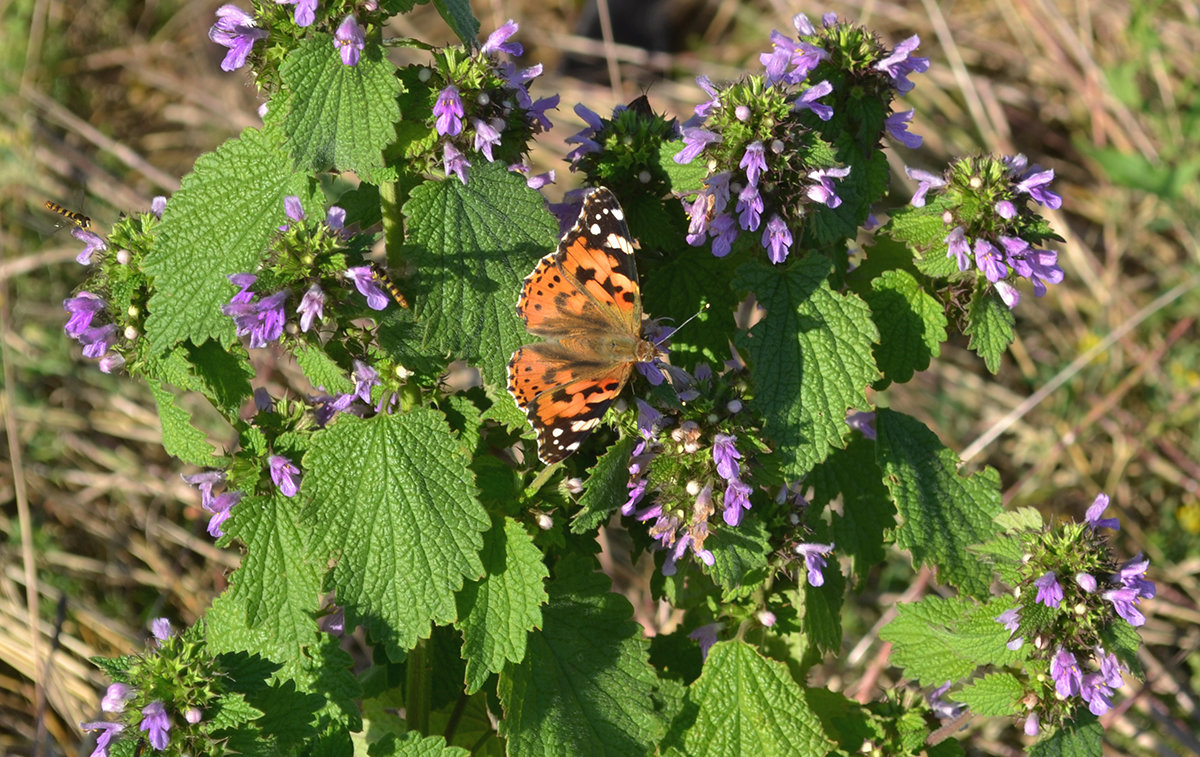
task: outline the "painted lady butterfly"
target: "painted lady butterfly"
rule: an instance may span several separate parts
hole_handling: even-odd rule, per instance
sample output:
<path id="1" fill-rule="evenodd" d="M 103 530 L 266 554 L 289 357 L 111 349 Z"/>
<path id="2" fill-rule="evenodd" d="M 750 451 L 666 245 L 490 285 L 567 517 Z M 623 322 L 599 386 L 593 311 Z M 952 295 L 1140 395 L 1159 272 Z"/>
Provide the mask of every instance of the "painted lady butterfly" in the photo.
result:
<path id="1" fill-rule="evenodd" d="M 642 306 L 632 243 L 619 202 L 609 189 L 601 187 L 587 193 L 576 225 L 564 235 L 556 250 L 543 258 L 525 280 L 516 309 L 530 332 L 547 340 L 518 348 L 508 365 L 508 387 L 518 406 L 524 410 L 538 437 L 540 459 L 550 465 L 572 454 L 600 421 L 626 383 L 635 364 L 654 360 L 663 354 L 658 346 L 642 337 Z"/>

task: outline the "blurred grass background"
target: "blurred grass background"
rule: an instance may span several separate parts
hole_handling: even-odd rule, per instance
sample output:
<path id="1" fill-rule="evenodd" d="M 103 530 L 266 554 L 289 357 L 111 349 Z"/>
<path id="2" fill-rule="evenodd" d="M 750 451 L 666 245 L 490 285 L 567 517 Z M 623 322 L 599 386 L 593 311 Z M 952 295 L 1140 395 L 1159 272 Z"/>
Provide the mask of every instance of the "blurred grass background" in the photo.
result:
<path id="1" fill-rule="evenodd" d="M 1144 684 L 1130 681 L 1103 720 L 1111 753 L 1199 754 L 1200 612 L 1200 363 L 1197 216 L 1200 206 L 1200 7 L 1185 2 L 851 2 L 819 6 L 772 0 L 575 1 L 476 0 L 485 35 L 510 17 L 520 22 L 525 64 L 546 64 L 533 95 L 563 93 L 555 129 L 533 149 L 536 170 L 557 169 L 562 192 L 578 180 L 565 169 L 563 139 L 583 125 L 570 109 L 578 101 L 603 114 L 647 90 L 654 109 L 685 118 L 702 98 L 693 78 L 733 79 L 768 49 L 771 27 L 791 34 L 791 14 L 833 12 L 874 29 L 890 45 L 916 32 L 933 64 L 904 102 L 917 110 L 912 130 L 926 138 L 923 149 L 891 151 L 896 197 L 909 196 L 902 165 L 938 170 L 952 156 L 978 152 L 1022 153 L 1054 171 L 1064 207 L 1050 218 L 1068 242 L 1059 249 L 1067 280 L 1038 301 L 1028 294 L 1016 311 L 1019 338 L 996 378 L 954 338 L 933 368 L 888 393 L 887 402 L 926 421 L 972 464 L 998 467 L 1010 505 L 1033 505 L 1052 517 L 1078 518 L 1098 491 L 1110 494 L 1123 527 L 1114 540 L 1122 556 L 1146 551 L 1159 596 L 1145 604 Z M 105 681 L 86 659 L 140 651 L 150 617 L 166 616 L 183 625 L 200 616 L 237 562 L 237 554 L 212 548 L 195 493 L 180 481 L 180 466 L 162 452 L 154 407 L 143 387 L 98 372 L 63 333 L 62 301 L 83 277 L 73 258 L 81 247 L 40 208 L 50 198 L 90 215 L 100 228 L 172 191 L 198 155 L 257 122 L 255 93 L 244 73 L 221 73 L 222 50 L 206 39 L 218 2 L 9 0 L 3 4 L 0 91 L 0 354 L 3 370 L 0 488 L 0 753 L 74 754 L 83 742 L 77 723 L 96 718 Z M 868 700 L 898 682 L 875 633 L 899 594 L 924 586 L 902 562 L 857 591 L 858 642 L 824 683 Z M 981 753 L 1020 754 L 1023 736 L 1009 722 L 973 723 L 972 743 Z M 390 31 L 438 43 L 453 41 L 435 12 L 423 5 Z M 636 570 L 618 578 L 645 619 L 661 618 Z"/>

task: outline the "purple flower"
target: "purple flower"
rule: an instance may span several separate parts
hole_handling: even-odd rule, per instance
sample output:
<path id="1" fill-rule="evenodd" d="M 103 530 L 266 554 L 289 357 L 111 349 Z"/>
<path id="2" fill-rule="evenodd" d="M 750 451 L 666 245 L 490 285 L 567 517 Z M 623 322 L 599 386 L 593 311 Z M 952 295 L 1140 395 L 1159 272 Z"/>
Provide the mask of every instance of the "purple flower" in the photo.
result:
<path id="1" fill-rule="evenodd" d="M 1015 186 L 1017 192 L 1027 193 L 1037 202 L 1050 209 L 1057 209 L 1061 207 L 1062 199 L 1059 195 L 1049 190 L 1048 185 L 1054 178 L 1053 168 L 1036 172 L 1036 165 L 1029 173 L 1025 174 Z"/>
<path id="2" fill-rule="evenodd" d="M 102 373 L 110 374 L 119 369 L 126 364 L 126 359 L 118 353 L 107 353 L 98 362 L 97 366 Z"/>
<path id="3" fill-rule="evenodd" d="M 1141 598 L 1137 590 L 1131 587 L 1124 587 L 1103 592 L 1103 598 L 1111 602 L 1118 615 L 1124 619 L 1131 625 L 1137 627 L 1145 624 L 1145 617 L 1136 607 L 1137 602 Z"/>
<path id="4" fill-rule="evenodd" d="M 1060 697 L 1065 698 L 1079 694 L 1082 676 L 1074 655 L 1060 647 L 1052 659 L 1050 668 L 1052 680 L 1055 684 L 1056 691 Z"/>
<path id="5" fill-rule="evenodd" d="M 674 156 L 673 160 L 678 164 L 688 164 L 710 143 L 721 141 L 721 136 L 713 132 L 697 127 L 683 128 L 683 140 L 685 147 Z"/>
<path id="6" fill-rule="evenodd" d="M 784 221 L 777 214 L 772 214 L 765 227 L 762 238 L 763 247 L 768 251 L 768 257 L 771 262 L 777 264 L 782 263 L 788 256 L 793 239 L 791 234 Z"/>
<path id="7" fill-rule="evenodd" d="M 722 515 L 726 524 L 735 527 L 740 524 L 744 510 L 748 510 L 751 506 L 749 499 L 752 489 L 746 484 L 738 479 L 732 479 L 727 485 L 724 497 L 724 506 Z"/>
<path id="8" fill-rule="evenodd" d="M 295 5 L 294 18 L 295 23 L 302 28 L 312 25 L 315 19 L 315 11 L 318 4 L 318 0 L 275 0 L 276 4 Z"/>
<path id="9" fill-rule="evenodd" d="M 1036 597 L 1036 601 L 1041 603 L 1050 608 L 1057 608 L 1063 598 L 1063 591 L 1053 571 L 1047 571 L 1044 575 L 1033 581 L 1033 585 L 1037 587 L 1038 591 Z"/>
<path id="10" fill-rule="evenodd" d="M 1035 295 L 1039 297 L 1044 295 L 1046 291 L 1046 283 L 1056 284 L 1062 282 L 1064 278 L 1064 272 L 1057 264 L 1057 253 L 1052 251 L 1033 249 L 1026 242 L 1019 253 L 1010 253 L 1009 259 L 1018 275 L 1028 278 L 1032 282 Z"/>
<path id="11" fill-rule="evenodd" d="M 723 479 L 729 482 L 737 478 L 740 471 L 738 460 L 742 457 L 735 445 L 737 436 L 718 433 L 715 437 L 712 449 L 712 453 L 718 475 Z"/>
<path id="12" fill-rule="evenodd" d="M 140 725 L 140 730 L 149 732 L 149 740 L 152 747 L 156 750 L 161 751 L 166 748 L 169 740 L 168 732 L 170 728 L 170 721 L 166 713 L 165 708 L 161 701 L 155 700 L 142 709 L 143 718 Z"/>
<path id="13" fill-rule="evenodd" d="M 284 496 L 291 498 L 297 494 L 300 486 L 300 470 L 288 458 L 278 455 L 268 456 L 269 471 L 273 482 Z"/>
<path id="14" fill-rule="evenodd" d="M 920 42 L 916 34 L 899 43 L 891 55 L 875 64 L 873 68 L 882 72 L 891 77 L 893 85 L 899 94 L 903 95 L 911 90 L 914 84 L 906 78 L 911 73 L 921 73 L 928 70 L 930 63 L 928 58 L 909 56 L 918 46 Z"/>
<path id="15" fill-rule="evenodd" d="M 739 195 L 737 206 L 739 224 L 741 228 L 750 231 L 755 231 L 760 224 L 761 215 L 764 205 L 762 198 L 754 184 L 748 184 Z"/>
<path id="16" fill-rule="evenodd" d="M 989 281 L 994 283 L 1003 279 L 1008 272 L 1008 268 L 1004 261 L 1000 249 L 987 240 L 981 238 L 976 240 L 974 247 L 976 265 Z"/>
<path id="17" fill-rule="evenodd" d="M 711 648 L 718 640 L 718 633 L 722 627 L 720 623 L 715 622 L 700 626 L 694 630 L 689 634 L 689 638 L 693 639 L 699 644 L 702 655 L 702 659 L 706 659 L 708 653 Z"/>
<path id="18" fill-rule="evenodd" d="M 105 695 L 102 699 L 101 704 L 102 711 L 112 713 L 120 713 L 124 711 L 126 703 L 136 696 L 136 691 L 131 687 L 123 683 L 113 683 L 107 687 Z"/>
<path id="19" fill-rule="evenodd" d="M 709 226 L 708 211 L 711 195 L 701 191 L 690 205 L 686 200 L 682 201 L 686 212 L 689 217 L 689 227 L 686 241 L 692 246 L 699 246 L 706 239 Z"/>
<path id="20" fill-rule="evenodd" d="M 885 120 L 885 129 L 891 137 L 910 149 L 919 148 L 923 142 L 923 138 L 908 131 L 909 124 L 916 110 L 911 110 L 892 113 Z"/>
<path id="21" fill-rule="evenodd" d="M 211 537 L 218 538 L 223 536 L 222 524 L 230 517 L 232 508 L 241 501 L 244 494 L 239 491 L 227 491 L 215 497 L 206 505 L 202 503 L 205 509 L 213 513 L 207 526 L 207 531 Z"/>
<path id="22" fill-rule="evenodd" d="M 649 439 L 654 437 L 663 424 L 664 419 L 664 415 L 640 398 L 636 398 L 635 401 L 638 409 L 637 424 L 638 429 L 644 439 Z"/>
<path id="23" fill-rule="evenodd" d="M 71 231 L 72 236 L 85 244 L 85 248 L 77 255 L 76 260 L 80 265 L 89 265 L 92 261 L 93 255 L 97 252 L 103 251 L 107 249 L 106 244 L 103 238 L 96 234 L 78 227 L 74 227 Z"/>
<path id="24" fill-rule="evenodd" d="M 1094 715 L 1101 716 L 1111 708 L 1111 697 L 1114 690 L 1109 686 L 1100 673 L 1090 673 L 1082 676 L 1080 683 L 1080 697 L 1089 704 L 1089 711 Z"/>
<path id="25" fill-rule="evenodd" d="M 856 411 L 847 415 L 846 422 L 851 428 L 858 431 L 867 439 L 874 440 L 877 438 L 876 431 L 874 426 L 875 418 L 875 413 L 872 411 Z"/>
<path id="26" fill-rule="evenodd" d="M 290 195 L 284 198 L 285 214 L 293 221 L 300 221 L 305 219 L 306 215 L 299 197 L 295 195 Z"/>
<path id="27" fill-rule="evenodd" d="M 302 332 L 307 332 L 312 326 L 314 319 L 323 321 L 323 308 L 325 301 L 325 295 L 318 284 L 312 284 L 303 296 L 296 310 L 300 317 L 300 328 Z"/>
<path id="28" fill-rule="evenodd" d="M 494 160 L 492 151 L 493 147 L 500 144 L 501 140 L 501 135 L 499 131 L 486 122 L 479 119 L 473 119 L 473 123 L 475 130 L 474 145 L 475 149 L 483 154 L 490 163 Z"/>
<path id="29" fill-rule="evenodd" d="M 109 324 L 104 326 L 88 328 L 79 335 L 78 339 L 83 346 L 82 353 L 85 357 L 92 359 L 101 358 L 115 342 L 117 337 L 117 330 L 115 324 Z"/>
<path id="30" fill-rule="evenodd" d="M 233 284 L 239 287 L 239 291 L 231 298 L 230 304 L 243 304 L 252 302 L 255 295 L 250 291 L 250 287 L 257 281 L 257 276 L 249 273 L 230 274 L 226 278 Z"/>
<path id="31" fill-rule="evenodd" d="M 114 737 L 124 729 L 124 724 L 117 722 L 94 721 L 80 724 L 81 729 L 85 731 L 103 731 L 97 739 L 96 746 L 90 757 L 108 757 L 109 753 L 108 749 Z"/>
<path id="32" fill-rule="evenodd" d="M 461 182 L 466 186 L 467 180 L 467 174 L 466 169 L 471 166 L 462 153 L 452 144 L 447 142 L 444 147 L 443 157 L 444 165 L 444 170 L 447 177 L 451 175 L 456 175 Z"/>
<path id="33" fill-rule="evenodd" d="M 832 168 L 815 170 L 809 173 L 808 177 L 817 183 L 809 186 L 806 193 L 809 198 L 816 202 L 820 202 L 831 208 L 837 208 L 843 202 L 835 193 L 832 179 L 846 177 L 852 169 L 847 166 L 843 168 Z"/>
<path id="34" fill-rule="evenodd" d="M 1017 210 L 1013 203 L 1007 200 L 1001 200 L 996 202 L 994 209 L 998 216 L 1006 220 L 1011 220 L 1017 216 Z"/>
<path id="35" fill-rule="evenodd" d="M 709 234 L 713 237 L 712 252 L 715 257 L 724 257 L 731 251 L 733 241 L 737 238 L 738 232 L 737 223 L 733 216 L 726 213 L 718 213 L 713 219 L 709 227 Z"/>
<path id="36" fill-rule="evenodd" d="M 1120 524 L 1118 518 L 1100 518 L 1111 501 L 1107 495 L 1102 493 L 1097 495 L 1092 504 L 1090 505 L 1085 514 L 1085 522 L 1093 531 L 1099 528 L 1110 528 L 1114 530 L 1120 530 Z"/>
<path id="37" fill-rule="evenodd" d="M 194 474 L 181 476 L 185 483 L 197 487 L 202 496 L 202 506 L 208 509 L 213 498 L 213 488 L 216 484 L 225 482 L 225 475 L 222 471 L 214 470 L 204 471 Z"/>
<path id="38" fill-rule="evenodd" d="M 335 49 L 339 50 L 340 57 L 344 65 L 353 66 L 359 61 L 361 52 L 365 46 L 365 39 L 363 30 L 357 23 L 353 15 L 347 15 L 343 20 L 336 31 L 334 37 Z"/>
<path id="39" fill-rule="evenodd" d="M 914 207 L 923 207 L 925 204 L 925 199 L 927 194 L 930 189 L 944 187 L 947 183 L 944 177 L 940 175 L 931 173 L 920 169 L 914 169 L 906 167 L 905 171 L 908 177 L 919 182 L 918 190 L 914 193 L 911 203 Z"/>
<path id="40" fill-rule="evenodd" d="M 378 283 L 373 274 L 370 266 L 358 266 L 347 269 L 346 276 L 352 280 L 356 288 L 367 300 L 368 307 L 376 311 L 385 309 L 390 301 L 389 297 Z"/>
<path id="41" fill-rule="evenodd" d="M 772 30 L 770 37 L 772 44 L 772 52 L 760 54 L 760 63 L 764 66 L 767 82 L 773 85 L 783 80 L 786 73 L 786 69 L 792 58 L 796 45 L 794 41 L 776 30 Z"/>
<path id="42" fill-rule="evenodd" d="M 962 226 L 956 226 L 943 240 L 948 246 L 947 253 L 947 257 L 955 257 L 960 271 L 966 271 L 970 264 L 970 244 L 965 235 L 965 231 Z"/>
<path id="43" fill-rule="evenodd" d="M 1020 292 L 1014 287 L 1006 281 L 998 281 L 993 286 L 1005 304 L 1010 310 L 1016 307 L 1020 300 Z"/>
<path id="44" fill-rule="evenodd" d="M 484 55 L 501 52 L 514 56 L 520 56 L 523 52 L 522 46 L 517 42 L 510 43 L 506 41 L 518 31 L 518 24 L 510 19 L 490 35 L 482 46 L 481 51 Z"/>
<path id="45" fill-rule="evenodd" d="M 216 11 L 217 20 L 208 32 L 210 40 L 229 49 L 220 66 L 223 71 L 231 72 L 240 68 L 244 65 L 255 42 L 268 36 L 266 31 L 255 27 L 254 18 L 233 4 L 225 4 Z"/>
<path id="46" fill-rule="evenodd" d="M 945 701 L 942 697 L 949 689 L 951 685 L 951 680 L 931 691 L 928 696 L 928 701 L 934 715 L 940 719 L 945 720 L 954 719 L 966 709 L 966 705 L 959 703 L 950 703 Z"/>
<path id="47" fill-rule="evenodd" d="M 154 196 L 151 201 L 150 212 L 160 220 L 166 208 L 167 200 L 166 196 Z"/>
<path id="48" fill-rule="evenodd" d="M 833 89 L 832 84 L 827 81 L 823 81 L 804 91 L 797 100 L 794 106 L 794 111 L 810 110 L 823 121 L 829 121 L 834 114 L 833 107 L 817 102 L 818 99 L 831 93 Z"/>
<path id="49" fill-rule="evenodd" d="M 282 290 L 255 303 L 231 303 L 222 307 L 222 312 L 234 319 L 237 336 L 250 335 L 249 348 L 261 348 L 274 341 L 282 335 L 286 319 L 284 307 L 288 294 L 288 290 Z"/>
<path id="50" fill-rule="evenodd" d="M 1012 634 L 1016 633 L 1019 628 L 1020 620 L 1019 613 L 1016 608 L 1012 608 L 993 618 L 998 622 L 1002 624 L 1004 628 L 1010 632 L 1010 639 L 1006 645 L 1010 650 L 1014 651 L 1020 648 L 1023 644 L 1023 637 L 1012 638 Z"/>
<path id="51" fill-rule="evenodd" d="M 352 396 L 357 397 L 367 404 L 371 404 L 371 388 L 381 384 L 378 372 L 373 368 L 360 360 L 354 360 L 353 374 L 355 382 L 355 387 Z"/>
<path id="52" fill-rule="evenodd" d="M 331 230 L 340 231 L 345 227 L 346 209 L 336 205 L 331 205 L 327 210 L 325 223 Z"/>
<path id="53" fill-rule="evenodd" d="M 1040 732 L 1040 717 L 1036 711 L 1031 711 L 1028 715 L 1024 723 L 1023 729 L 1025 734 L 1029 736 L 1037 736 Z"/>
<path id="54" fill-rule="evenodd" d="M 184 718 L 186 722 L 192 725 L 198 724 L 202 718 L 202 711 L 196 707 L 188 707 L 184 713 Z"/>
<path id="55" fill-rule="evenodd" d="M 557 109 L 560 102 L 560 95 L 556 94 L 551 96 L 540 98 L 529 106 L 526 110 L 527 121 L 536 127 L 535 132 L 539 131 L 548 131 L 554 127 L 546 114 L 548 110 Z"/>
<path id="56" fill-rule="evenodd" d="M 697 79 L 698 85 L 710 96 L 710 100 L 695 106 L 694 111 L 695 115 L 701 118 L 706 118 L 711 111 L 720 106 L 720 96 L 719 92 L 708 77 L 704 75 L 700 75 Z"/>
<path id="57" fill-rule="evenodd" d="M 172 632 L 170 621 L 164 617 L 156 618 L 151 621 L 151 632 L 153 636 L 160 644 L 170 639 Z"/>
<path id="58" fill-rule="evenodd" d="M 463 105 L 456 87 L 451 84 L 440 91 L 431 113 L 436 117 L 435 127 L 437 134 L 445 136 L 456 136 L 462 131 L 462 117 L 464 113 Z"/>
<path id="59" fill-rule="evenodd" d="M 106 308 L 105 301 L 97 295 L 82 290 L 79 294 L 63 301 L 63 307 L 70 315 L 65 327 L 65 332 L 73 338 L 77 338 L 90 327 L 95 315 Z"/>
<path id="60" fill-rule="evenodd" d="M 809 584 L 814 587 L 821 587 L 825 581 L 822 570 L 827 566 L 825 556 L 832 552 L 835 544 L 810 544 L 802 543 L 795 546 L 794 550 L 797 555 L 803 556 L 807 571 L 807 579 Z"/>
<path id="61" fill-rule="evenodd" d="M 1145 573 L 1148 568 L 1149 560 L 1140 554 L 1131 559 L 1118 569 L 1112 580 L 1124 586 L 1137 590 L 1140 596 L 1147 598 L 1155 597 L 1156 589 L 1154 583 L 1145 579 Z"/>
<path id="62" fill-rule="evenodd" d="M 1080 572 L 1075 575 L 1075 582 L 1084 592 L 1089 593 L 1096 591 L 1098 583 L 1095 577 L 1088 573 L 1084 572 Z"/>
<path id="63" fill-rule="evenodd" d="M 749 185 L 756 186 L 761 172 L 766 170 L 767 166 L 765 159 L 765 149 L 761 141 L 756 141 L 747 146 L 738 166 L 744 169 Z"/>

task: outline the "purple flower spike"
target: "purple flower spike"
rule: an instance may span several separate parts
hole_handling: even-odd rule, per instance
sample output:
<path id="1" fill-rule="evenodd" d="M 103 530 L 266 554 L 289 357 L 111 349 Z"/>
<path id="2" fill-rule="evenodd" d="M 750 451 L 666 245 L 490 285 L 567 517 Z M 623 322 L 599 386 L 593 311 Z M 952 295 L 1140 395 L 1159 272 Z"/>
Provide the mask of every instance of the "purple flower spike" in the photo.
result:
<path id="1" fill-rule="evenodd" d="M 300 486 L 300 470 L 288 458 L 278 455 L 273 455 L 268 458 L 269 471 L 273 482 L 284 496 L 291 498 L 297 494 Z"/>
<path id="2" fill-rule="evenodd" d="M 717 434 L 714 439 L 712 453 L 718 475 L 728 483 L 737 478 L 740 472 L 740 467 L 737 461 L 742 457 L 736 446 L 736 435 Z"/>
<path id="3" fill-rule="evenodd" d="M 76 227 L 71 230 L 72 236 L 85 244 L 84 250 L 76 257 L 76 261 L 82 265 L 89 265 L 92 261 L 92 257 L 96 253 L 107 249 L 104 239 L 95 233 Z"/>
<path id="4" fill-rule="evenodd" d="M 65 327 L 65 332 L 73 338 L 77 338 L 89 328 L 96 314 L 106 308 L 106 303 L 98 295 L 82 290 L 77 296 L 69 298 L 63 301 L 63 307 L 70 315 Z"/>
<path id="5" fill-rule="evenodd" d="M 823 571 L 826 566 L 825 556 L 832 552 L 835 544 L 802 544 L 795 545 L 794 551 L 798 555 L 803 556 L 807 571 L 807 579 L 809 584 L 814 587 L 821 587 L 825 582 Z"/>
<path id="6" fill-rule="evenodd" d="M 1051 608 L 1057 608 L 1063 598 L 1063 591 L 1053 571 L 1049 571 L 1032 583 L 1038 588 L 1036 600 Z"/>
<path id="7" fill-rule="evenodd" d="M 444 136 L 457 136 L 462 130 L 462 117 L 464 113 L 464 108 L 456 87 L 452 85 L 446 87 L 440 92 L 431 113 L 436 117 L 435 128 L 438 134 Z"/>
<path id="8" fill-rule="evenodd" d="M 296 310 L 300 317 L 300 330 L 306 333 L 312 326 L 314 320 L 323 320 L 323 308 L 325 301 L 325 295 L 318 284 L 313 284 L 304 294 Z"/>
<path id="9" fill-rule="evenodd" d="M 347 15 L 343 20 L 336 31 L 334 37 L 335 49 L 338 49 L 343 64 L 347 66 L 355 66 L 359 61 L 361 52 L 365 46 L 365 38 L 363 30 L 357 23 L 353 15 Z"/>
<path id="10" fill-rule="evenodd" d="M 223 71 L 230 72 L 237 70 L 244 65 L 255 42 L 267 37 L 267 32 L 256 27 L 253 17 L 233 4 L 225 4 L 216 11 L 217 20 L 208 32 L 210 40 L 229 49 L 220 66 Z"/>
<path id="11" fill-rule="evenodd" d="M 910 149 L 919 148 L 923 142 L 923 138 L 908 131 L 909 125 L 916 110 L 894 112 L 885 119 L 885 129 L 891 137 Z"/>
<path id="12" fill-rule="evenodd" d="M 161 751 L 165 749 L 169 741 L 170 720 L 161 701 L 155 700 L 142 709 L 143 718 L 140 725 L 140 730 L 149 732 L 149 740 L 152 747 L 156 750 Z"/>
<path id="13" fill-rule="evenodd" d="M 738 167 L 745 169 L 748 184 L 756 187 L 761 172 L 766 170 L 767 166 L 765 159 L 765 149 L 761 141 L 756 141 L 747 146 Z"/>
<path id="14" fill-rule="evenodd" d="M 352 280 L 359 293 L 366 297 L 368 306 L 374 310 L 384 310 L 390 301 L 389 297 L 380 286 L 376 280 L 369 265 L 348 268 L 345 275 Z"/>
<path id="15" fill-rule="evenodd" d="M 467 185 L 467 169 L 472 165 L 459 150 L 452 144 L 447 142 L 444 147 L 443 156 L 444 168 L 447 178 L 453 174 L 460 180 L 463 185 Z"/>
<path id="16" fill-rule="evenodd" d="M 772 214 L 763 232 L 762 241 L 763 246 L 768 252 L 768 257 L 771 262 L 777 264 L 782 263 L 788 256 L 793 239 L 790 231 L 783 220 L 778 215 Z"/>
<path id="17" fill-rule="evenodd" d="M 1110 528 L 1114 530 L 1120 530 L 1120 524 L 1118 518 L 1100 518 L 1111 501 L 1107 495 L 1102 493 L 1097 495 L 1092 504 L 1085 513 L 1085 521 L 1089 527 L 1093 530 L 1100 528 Z"/>
<path id="18" fill-rule="evenodd" d="M 318 0 L 275 0 L 276 4 L 289 5 L 295 5 L 294 18 L 295 23 L 300 27 L 305 28 L 312 25 L 315 19 L 315 11 L 318 4 Z"/>
<path id="19" fill-rule="evenodd" d="M 506 23 L 491 34 L 481 48 L 481 52 L 486 55 L 501 52 L 514 56 L 520 56 L 523 52 L 523 47 L 517 42 L 510 43 L 506 41 L 518 31 L 518 25 L 510 18 Z"/>

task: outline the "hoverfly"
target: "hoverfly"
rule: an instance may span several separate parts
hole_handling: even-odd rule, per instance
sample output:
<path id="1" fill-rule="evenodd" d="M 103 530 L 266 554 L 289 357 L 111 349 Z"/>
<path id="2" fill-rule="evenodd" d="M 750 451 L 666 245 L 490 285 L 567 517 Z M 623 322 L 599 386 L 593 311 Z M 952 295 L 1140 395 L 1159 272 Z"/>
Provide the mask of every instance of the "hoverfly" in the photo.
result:
<path id="1" fill-rule="evenodd" d="M 46 209 L 63 217 L 73 225 L 82 230 L 86 230 L 90 227 L 91 221 L 89 217 L 75 211 L 73 211 L 53 201 L 48 200 L 43 203 Z"/>
<path id="2" fill-rule="evenodd" d="M 395 302 L 402 308 L 407 309 L 409 304 L 405 296 L 387 274 L 383 267 L 371 261 L 370 265 L 373 277 L 388 293 Z"/>

